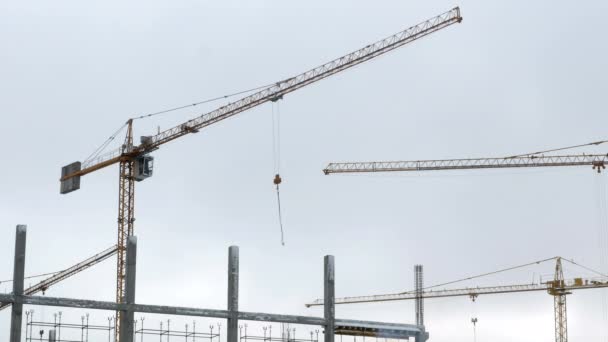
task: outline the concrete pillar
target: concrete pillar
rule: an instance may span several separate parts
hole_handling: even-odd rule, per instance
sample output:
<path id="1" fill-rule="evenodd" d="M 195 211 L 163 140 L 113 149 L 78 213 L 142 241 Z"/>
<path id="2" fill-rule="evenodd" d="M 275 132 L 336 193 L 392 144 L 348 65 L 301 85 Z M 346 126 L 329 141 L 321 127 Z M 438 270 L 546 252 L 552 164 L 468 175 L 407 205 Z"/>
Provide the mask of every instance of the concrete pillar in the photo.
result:
<path id="1" fill-rule="evenodd" d="M 19 296 L 23 296 L 24 286 L 24 272 L 25 264 L 26 242 L 26 238 L 27 226 L 23 225 L 18 225 L 16 228 L 16 235 L 14 261 L 13 284 L 13 293 L 16 297 L 16 301 L 13 303 L 11 313 L 10 342 L 21 342 L 21 334 L 23 310 L 23 305 Z"/>
<path id="2" fill-rule="evenodd" d="M 54 330 L 49 330 L 49 336 L 48 341 L 51 342 L 55 342 L 57 341 L 56 336 L 56 331 Z"/>
<path id="3" fill-rule="evenodd" d="M 230 246 L 229 249 L 228 278 L 228 311 L 230 311 L 230 318 L 228 318 L 227 331 L 227 342 L 238 342 L 238 308 L 239 276 L 239 251 L 238 246 Z"/>
<path id="4" fill-rule="evenodd" d="M 334 342 L 335 326 L 335 277 L 334 256 L 328 254 L 324 259 L 324 317 L 326 322 L 324 334 L 324 338 L 325 342 Z"/>
<path id="5" fill-rule="evenodd" d="M 135 302 L 136 269 L 137 249 L 137 236 L 128 236 L 126 257 L 125 282 L 125 304 L 134 304 Z M 121 319 L 120 342 L 133 342 L 134 330 L 134 311 L 128 310 L 121 315 Z"/>
<path id="6" fill-rule="evenodd" d="M 429 338 L 429 333 L 423 330 L 420 333 L 416 334 L 415 338 L 415 342 L 424 342 L 428 340 Z"/>
<path id="7" fill-rule="evenodd" d="M 423 287 L 423 265 L 415 265 L 414 269 L 415 271 L 415 309 L 416 325 L 420 326 L 424 326 L 424 310 Z"/>

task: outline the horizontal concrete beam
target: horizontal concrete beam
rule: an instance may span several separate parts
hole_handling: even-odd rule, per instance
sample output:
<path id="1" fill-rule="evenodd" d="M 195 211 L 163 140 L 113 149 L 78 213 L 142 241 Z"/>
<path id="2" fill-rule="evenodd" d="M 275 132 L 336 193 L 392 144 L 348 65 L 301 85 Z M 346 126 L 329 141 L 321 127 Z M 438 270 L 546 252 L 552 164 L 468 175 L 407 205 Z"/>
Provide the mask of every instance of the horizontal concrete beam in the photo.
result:
<path id="1" fill-rule="evenodd" d="M 42 296 L 15 296 L 11 294 L 0 294 L 0 302 L 7 302 L 9 303 L 20 302 L 24 304 L 61 307 L 66 307 L 97 310 L 118 311 L 132 310 L 134 312 L 171 315 L 215 318 L 228 319 L 230 314 L 228 310 L 203 309 L 197 308 L 168 306 L 135 304 L 120 304 L 113 302 L 77 299 Z M 251 312 L 238 312 L 238 320 L 261 321 L 322 326 L 325 325 L 325 319 L 321 317 L 276 314 Z M 413 336 L 421 331 L 421 328 L 415 325 L 366 321 L 343 319 L 336 319 L 336 326 L 344 326 L 361 329 L 375 329 L 379 331 L 385 331 L 398 332 L 405 335 Z"/>
<path id="2" fill-rule="evenodd" d="M 89 309 L 115 311 L 122 311 L 131 310 L 135 312 L 184 316 L 191 316 L 217 318 L 225 319 L 229 318 L 229 310 L 224 310 L 204 309 L 184 307 L 134 304 L 120 304 L 112 302 L 88 300 L 42 296 L 23 296 L 19 298 L 10 294 L 0 294 L 0 302 L 5 302 L 9 303 L 20 302 L 24 304 Z M 317 317 L 248 312 L 238 312 L 238 319 L 256 321 L 268 321 L 284 323 L 315 325 L 324 325 L 324 318 Z"/>

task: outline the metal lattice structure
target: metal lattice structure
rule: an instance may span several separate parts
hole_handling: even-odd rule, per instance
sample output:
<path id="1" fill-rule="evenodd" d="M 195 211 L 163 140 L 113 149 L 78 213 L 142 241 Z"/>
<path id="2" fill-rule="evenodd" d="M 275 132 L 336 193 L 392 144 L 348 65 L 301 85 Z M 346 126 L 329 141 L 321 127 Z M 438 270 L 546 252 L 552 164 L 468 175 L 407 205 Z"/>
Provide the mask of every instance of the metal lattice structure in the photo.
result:
<path id="1" fill-rule="evenodd" d="M 555 329 L 555 342 L 567 342 L 568 338 L 567 327 L 567 319 L 566 296 L 571 293 L 564 285 L 564 278 L 561 258 L 558 258 L 556 262 L 554 280 L 548 284 L 550 285 L 548 293 L 554 297 L 554 307 Z"/>
<path id="2" fill-rule="evenodd" d="M 127 134 L 124 145 L 117 150 L 99 156 L 83 163 L 76 162 L 62 168 L 61 193 L 68 193 L 80 189 L 80 177 L 116 163 L 120 164 L 119 183 L 118 248 L 116 302 L 122 304 L 124 296 L 125 254 L 127 238 L 134 233 L 134 211 L 135 181 L 137 177 L 134 170 L 137 159 L 157 149 L 163 144 L 189 134 L 198 132 L 203 128 L 270 101 L 277 101 L 285 95 L 335 74 L 384 54 L 461 21 L 460 9 L 456 7 L 444 13 L 334 60 L 295 76 L 278 82 L 271 86 L 169 129 L 152 136 L 142 137 L 141 145 L 133 145 L 132 119 L 127 122 Z M 117 313 L 116 335 L 118 340 L 120 335 L 120 313 Z"/>
<path id="3" fill-rule="evenodd" d="M 26 311 L 25 342 L 45 341 L 52 342 L 76 342 L 74 341 L 84 342 L 94 341 L 101 337 L 109 341 L 113 335 L 114 327 L 114 317 L 107 317 L 108 325 L 98 325 L 89 323 L 89 314 L 81 316 L 81 321 L 77 323 L 70 323 L 62 321 L 62 312 L 53 313 L 53 321 L 34 320 L 34 310 Z M 78 337 L 78 340 L 73 339 Z"/>
<path id="4" fill-rule="evenodd" d="M 608 154 L 584 154 L 580 155 L 542 156 L 524 156 L 501 158 L 448 159 L 438 160 L 396 161 L 360 162 L 330 163 L 323 171 L 326 175 L 337 173 L 353 173 L 427 171 L 451 170 L 490 169 L 507 168 L 542 167 L 585 166 L 590 166 L 599 172 L 603 169 L 608 162 Z"/>
<path id="5" fill-rule="evenodd" d="M 408 300 L 415 300 L 420 296 L 425 299 L 465 296 L 474 298 L 480 295 L 526 292 L 551 291 L 562 291 L 569 292 L 576 290 L 604 288 L 608 288 L 608 279 L 599 278 L 595 279 L 588 279 L 576 278 L 569 280 L 563 280 L 560 287 L 557 289 L 552 281 L 545 283 L 521 284 L 495 286 L 477 287 L 471 287 L 455 289 L 429 290 L 425 290 L 418 294 L 414 291 L 398 293 L 375 295 L 346 297 L 336 298 L 336 304 L 348 304 Z M 306 304 L 307 307 L 324 305 L 321 299 L 317 299 Z"/>
<path id="6" fill-rule="evenodd" d="M 113 246 L 91 257 L 55 274 L 24 290 L 24 295 L 33 295 L 40 292 L 45 292 L 49 287 L 58 283 L 74 275 L 99 263 L 107 259 L 117 253 L 117 246 Z M 10 303 L 0 303 L 0 310 L 10 306 Z"/>
<path id="7" fill-rule="evenodd" d="M 298 339 L 296 336 L 296 328 L 290 328 L 282 329 L 280 336 L 273 336 L 272 330 L 272 325 L 262 327 L 263 335 L 250 335 L 248 332 L 248 325 L 244 324 L 239 326 L 239 341 L 242 342 L 254 341 L 271 342 L 319 342 L 319 330 L 309 331 L 309 338 L 302 338 Z"/>

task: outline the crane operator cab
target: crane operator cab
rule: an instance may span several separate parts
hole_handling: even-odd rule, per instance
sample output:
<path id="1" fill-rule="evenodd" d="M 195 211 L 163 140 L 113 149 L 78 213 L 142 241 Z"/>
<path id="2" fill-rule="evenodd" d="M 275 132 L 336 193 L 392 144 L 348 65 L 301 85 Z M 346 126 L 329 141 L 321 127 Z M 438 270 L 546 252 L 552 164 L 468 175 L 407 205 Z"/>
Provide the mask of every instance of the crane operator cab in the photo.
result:
<path id="1" fill-rule="evenodd" d="M 136 181 L 141 181 L 152 176 L 153 174 L 153 166 L 154 158 L 149 155 L 142 155 L 135 158 L 134 165 L 135 163 L 134 172 L 134 177 Z"/>

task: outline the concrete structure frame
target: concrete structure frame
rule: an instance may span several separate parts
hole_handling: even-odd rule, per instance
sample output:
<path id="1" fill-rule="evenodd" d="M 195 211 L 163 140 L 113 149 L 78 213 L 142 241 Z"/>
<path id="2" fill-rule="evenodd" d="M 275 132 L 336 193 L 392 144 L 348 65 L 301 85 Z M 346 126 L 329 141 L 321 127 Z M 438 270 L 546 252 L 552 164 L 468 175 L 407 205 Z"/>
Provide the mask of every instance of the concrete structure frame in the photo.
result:
<path id="1" fill-rule="evenodd" d="M 404 324 L 342 319 L 335 319 L 335 272 L 334 257 L 330 255 L 324 257 L 324 317 L 304 316 L 238 311 L 239 255 L 238 246 L 229 247 L 228 282 L 228 310 L 220 310 L 200 308 L 136 304 L 135 297 L 136 259 L 137 240 L 136 236 L 129 236 L 127 244 L 127 257 L 125 289 L 125 303 L 54 297 L 23 295 L 27 227 L 19 224 L 16 230 L 16 238 L 14 259 L 13 292 L 9 294 L 0 294 L 0 302 L 12 303 L 9 342 L 21 342 L 23 304 L 35 305 L 116 311 L 121 313 L 122 325 L 121 342 L 133 342 L 134 313 L 146 313 L 217 318 L 227 320 L 227 342 L 238 342 L 239 320 L 246 320 L 323 326 L 325 342 L 333 342 L 335 334 L 401 339 L 415 338 L 415 342 L 424 342 L 429 338 L 423 326 Z"/>

